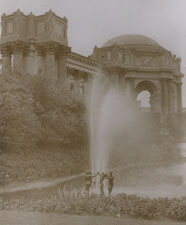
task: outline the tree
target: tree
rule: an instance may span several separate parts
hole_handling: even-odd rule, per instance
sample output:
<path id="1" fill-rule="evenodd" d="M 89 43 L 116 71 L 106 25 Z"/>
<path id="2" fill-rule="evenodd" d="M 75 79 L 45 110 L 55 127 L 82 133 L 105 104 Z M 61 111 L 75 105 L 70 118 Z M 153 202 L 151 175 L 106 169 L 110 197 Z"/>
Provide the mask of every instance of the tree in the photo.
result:
<path id="1" fill-rule="evenodd" d="M 5 150 L 18 149 L 27 149 L 34 148 L 41 134 L 41 128 L 40 123 L 37 116 L 35 112 L 35 106 L 33 97 L 28 88 L 25 76 L 23 76 L 14 73 L 10 75 L 0 74 L 0 113 L 1 117 L 0 124 L 1 147 Z"/>
<path id="2" fill-rule="evenodd" d="M 32 78 L 31 84 L 31 91 L 33 95 L 35 104 L 35 111 L 38 117 L 42 127 L 42 135 L 40 140 L 41 144 L 48 145 L 48 144 L 66 146 L 71 147 L 75 147 L 84 145 L 88 141 L 87 132 L 87 120 L 86 111 L 84 103 L 80 100 L 71 95 L 68 91 L 62 89 L 59 91 L 56 87 L 55 92 L 51 93 L 48 87 L 46 79 L 43 76 L 39 75 Z"/>

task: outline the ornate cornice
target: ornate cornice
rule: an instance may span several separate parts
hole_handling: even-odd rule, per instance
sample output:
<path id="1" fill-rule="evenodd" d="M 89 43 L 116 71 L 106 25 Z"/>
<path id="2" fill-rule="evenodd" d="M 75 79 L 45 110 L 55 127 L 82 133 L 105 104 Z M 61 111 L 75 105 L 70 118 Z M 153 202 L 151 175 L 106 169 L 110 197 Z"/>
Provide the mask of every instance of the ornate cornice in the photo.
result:
<path id="1" fill-rule="evenodd" d="M 73 52 L 72 51 L 68 57 L 71 59 L 84 63 L 88 65 L 94 66 L 97 67 L 101 67 L 104 65 L 96 61 L 91 59 L 90 57 L 86 57 L 76 53 Z"/>

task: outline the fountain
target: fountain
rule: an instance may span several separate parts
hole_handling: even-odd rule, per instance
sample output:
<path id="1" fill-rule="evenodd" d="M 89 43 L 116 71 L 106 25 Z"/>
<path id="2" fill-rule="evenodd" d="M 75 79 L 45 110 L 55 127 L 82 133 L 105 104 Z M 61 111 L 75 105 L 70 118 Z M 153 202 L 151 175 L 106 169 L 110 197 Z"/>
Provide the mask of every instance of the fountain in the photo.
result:
<path id="1" fill-rule="evenodd" d="M 157 140 L 152 138 L 157 137 L 154 127 L 143 115 L 134 110 L 132 103 L 117 83 L 110 83 L 110 78 L 103 74 L 98 74 L 93 80 L 90 107 L 90 147 L 91 167 L 92 175 L 99 171 L 99 174 L 107 172 L 114 169 L 114 174 L 117 178 L 117 182 L 115 182 L 114 193 L 125 192 L 123 193 L 133 194 L 137 193 L 146 196 L 146 195 L 153 196 L 177 196 L 185 194 L 185 176 L 183 176 L 183 172 L 185 169 L 185 163 L 177 168 L 172 159 L 172 166 L 167 167 L 166 162 L 167 157 L 176 154 L 171 150 L 161 149 L 159 144 Z M 165 168 L 151 168 L 150 164 L 158 164 L 160 158 L 162 164 L 165 160 Z M 118 157 L 120 160 L 121 169 L 115 171 L 115 167 L 118 166 Z M 97 193 L 99 175 L 96 179 L 97 184 L 95 190 Z M 169 186 L 170 188 L 170 193 L 168 193 L 164 190 Z M 116 162 L 114 167 L 112 167 L 112 161 Z M 169 170 L 175 171 L 175 173 L 170 174 Z M 156 184 L 156 179 L 162 184 Z M 183 182 L 181 183 L 181 177 L 183 178 Z M 171 175 L 171 181 L 168 181 Z M 127 184 L 126 178 L 129 179 Z M 140 177 L 144 174 L 144 178 Z"/>
<path id="2" fill-rule="evenodd" d="M 135 114 L 131 112 L 129 105 L 126 100 L 123 93 L 117 85 L 110 85 L 108 78 L 102 74 L 98 74 L 95 78 L 93 82 L 91 99 L 90 110 L 90 127 L 91 145 L 90 149 L 91 161 L 91 169 L 94 174 L 97 171 L 102 171 L 106 172 L 109 168 L 109 159 L 111 151 L 117 151 L 116 140 L 120 135 L 126 132 L 128 124 L 130 124 Z"/>

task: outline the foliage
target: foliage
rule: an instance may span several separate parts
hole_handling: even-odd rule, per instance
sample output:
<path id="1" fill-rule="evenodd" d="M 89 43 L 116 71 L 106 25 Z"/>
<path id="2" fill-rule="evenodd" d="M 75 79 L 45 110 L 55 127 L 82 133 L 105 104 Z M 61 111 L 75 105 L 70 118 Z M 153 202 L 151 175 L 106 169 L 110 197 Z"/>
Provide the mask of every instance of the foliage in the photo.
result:
<path id="1" fill-rule="evenodd" d="M 64 90 L 58 90 L 57 88 L 52 92 L 48 90 L 46 79 L 41 76 L 34 76 L 31 82 L 32 86 L 31 91 L 34 97 L 35 104 L 36 108 L 36 112 L 41 123 L 42 127 L 42 136 L 40 140 L 42 144 L 54 144 L 66 146 L 71 147 L 83 146 L 87 141 L 87 120 L 85 106 L 81 100 L 76 98 L 68 93 L 68 91 Z"/>
<path id="2" fill-rule="evenodd" d="M 59 91 L 57 87 L 52 93 L 48 86 L 46 79 L 40 75 L 36 76 L 23 75 L 23 76 L 14 73 L 9 75 L 0 75 L 0 109 L 1 119 L 0 123 L 1 149 L 28 149 L 35 148 L 36 144 L 49 145 L 47 144 L 72 147 L 75 146 L 83 146 L 87 141 L 87 131 L 86 112 L 85 107 L 82 101 L 70 95 L 67 91 L 63 90 Z"/>
<path id="3" fill-rule="evenodd" d="M 70 149 L 53 148 L 52 149 L 50 145 L 49 149 L 46 148 L 42 149 L 36 149 L 28 152 L 22 151 L 17 151 L 5 152 L 1 153 L 0 162 L 0 185 L 4 185 L 22 182 L 29 182 L 44 179 L 52 179 L 71 175 L 76 174 L 82 172 L 86 170 L 88 166 L 88 153 L 87 149 L 78 148 L 69 150 Z"/>
<path id="4" fill-rule="evenodd" d="M 86 112 L 85 107 L 82 101 L 72 96 L 66 90 L 56 91 L 51 93 L 47 87 L 45 78 L 38 76 L 21 75 L 16 73 L 8 75 L 0 75 L 0 113 L 1 117 L 0 124 L 0 179 L 1 185 L 16 181 L 29 181 L 49 177 L 59 177 L 62 175 L 69 175 L 73 173 L 82 171 L 82 166 L 84 170 L 88 160 L 88 156 L 84 150 L 88 141 L 87 134 L 87 129 Z M 80 162 L 82 158 L 85 163 Z"/>
<path id="5" fill-rule="evenodd" d="M 16 149 L 25 149 L 29 148 L 30 149 L 35 147 L 35 143 L 39 140 L 41 128 L 37 116 L 34 111 L 34 100 L 32 95 L 29 91 L 26 84 L 25 77 L 18 74 L 13 74 L 11 75 L 0 75 L 0 113 L 1 117 L 0 124 L 1 149 L 5 150 Z"/>
<path id="6" fill-rule="evenodd" d="M 24 210 L 44 212 L 55 212 L 59 213 L 85 215 L 123 216 L 127 216 L 148 219 L 171 219 L 179 221 L 186 221 L 186 199 L 184 198 L 179 199 L 177 198 L 167 199 L 169 198 L 156 198 L 152 199 L 148 197 L 144 198 L 134 195 L 118 194 L 114 196 L 110 197 L 106 197 L 100 196 L 94 194 L 90 196 L 85 195 L 82 191 L 73 190 L 69 191 L 61 190 L 57 193 L 52 195 L 49 198 L 39 199 L 35 201 L 26 199 L 16 199 L 10 200 L 0 199 L 0 209 L 3 210 L 11 209 L 12 210 Z"/>

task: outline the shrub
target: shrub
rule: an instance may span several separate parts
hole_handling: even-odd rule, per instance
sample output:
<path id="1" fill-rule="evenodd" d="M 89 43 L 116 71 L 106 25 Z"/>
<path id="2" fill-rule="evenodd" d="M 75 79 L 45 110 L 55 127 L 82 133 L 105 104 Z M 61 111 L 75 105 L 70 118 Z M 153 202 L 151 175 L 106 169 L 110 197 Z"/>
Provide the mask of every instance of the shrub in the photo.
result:
<path id="1" fill-rule="evenodd" d="M 87 117 L 84 102 L 72 95 L 67 91 L 63 89 L 59 91 L 56 87 L 55 92 L 51 93 L 47 87 L 47 83 L 46 79 L 38 75 L 31 80 L 32 85 L 31 87 L 31 91 L 34 97 L 35 105 L 35 110 L 37 114 L 42 127 L 42 135 L 40 141 L 42 145 L 54 144 L 71 147 L 83 146 L 88 141 L 87 134 Z"/>
<path id="2" fill-rule="evenodd" d="M 64 188 L 65 189 L 61 190 L 47 198 L 39 199 L 35 200 L 23 199 L 14 199 L 8 201 L 1 199 L 0 202 L 0 209 L 10 209 L 35 211 L 44 212 L 53 212 L 69 214 L 88 215 L 95 215 L 116 216 L 118 215 L 123 216 L 127 216 L 139 218 L 150 219 L 171 219 L 179 221 L 186 221 L 186 202 L 184 198 L 180 199 L 176 198 L 171 199 L 165 198 L 158 198 L 152 199 L 148 197 L 144 198 L 134 195 L 118 194 L 114 196 L 110 197 L 106 197 L 100 196 L 93 194 L 90 196 L 85 195 L 83 191 L 77 190 L 68 189 Z"/>
<path id="3" fill-rule="evenodd" d="M 0 114 L 1 116 L 0 125 L 1 149 L 5 150 L 18 149 L 29 149 L 34 148 L 37 141 L 39 140 L 41 129 L 40 123 L 34 110 L 34 100 L 32 95 L 28 89 L 25 83 L 25 77 L 18 74 L 4 75 L 0 74 Z"/>

